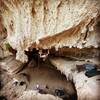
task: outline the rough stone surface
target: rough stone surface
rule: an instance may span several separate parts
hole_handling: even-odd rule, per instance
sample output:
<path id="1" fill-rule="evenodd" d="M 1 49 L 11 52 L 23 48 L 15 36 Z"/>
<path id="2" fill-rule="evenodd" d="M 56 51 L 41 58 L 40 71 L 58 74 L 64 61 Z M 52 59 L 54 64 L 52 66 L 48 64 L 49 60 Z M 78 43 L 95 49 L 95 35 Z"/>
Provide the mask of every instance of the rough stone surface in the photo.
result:
<path id="1" fill-rule="evenodd" d="M 67 89 L 67 92 L 72 93 L 77 92 L 77 100 L 99 100 L 100 96 L 100 75 L 89 78 L 85 75 L 85 71 L 79 72 L 76 67 L 78 65 L 87 63 L 96 64 L 98 65 L 100 71 L 100 58 L 99 60 L 100 52 L 100 0 L 0 0 L 0 100 L 2 96 L 6 96 L 8 100 L 62 100 L 51 92 L 56 88 L 63 85 L 64 88 Z M 38 91 L 34 91 L 39 85 L 36 83 L 41 83 L 40 88 L 44 89 L 47 92 L 47 94 L 42 94 Z M 59 75 L 63 73 L 67 78 L 62 79 L 61 75 Z M 45 89 L 45 84 L 48 84 L 49 89 Z M 75 87 L 76 91 L 75 92 L 73 85 L 70 83 L 73 83 Z M 47 50 L 47 52 L 43 54 L 43 50 Z M 35 52 L 32 51 L 33 48 L 36 48 Z M 62 73 L 58 74 L 58 69 Z M 68 81 L 66 86 L 65 81 Z M 39 61 L 42 60 L 42 64 L 41 61 Z"/>
<path id="2" fill-rule="evenodd" d="M 55 66 L 56 66 L 58 70 L 59 70 L 66 75 L 66 76 L 68 80 L 72 80 L 74 82 L 76 90 L 77 90 L 78 100 L 85 100 L 83 99 L 88 100 L 98 100 L 100 97 L 99 93 L 100 89 L 100 83 L 99 78 L 100 80 L 100 75 L 99 75 L 89 78 L 85 75 L 85 71 L 79 72 L 78 71 L 76 65 L 81 65 L 87 63 L 92 63 L 93 65 L 93 62 L 79 61 L 69 61 L 65 59 L 59 58 L 53 58 L 52 60 L 51 58 L 51 63 Z M 100 65 L 100 63 L 98 64 Z M 100 66 L 98 67 L 100 68 Z"/>
<path id="3" fill-rule="evenodd" d="M 24 52 L 24 50 L 28 50 L 28 47 L 33 46 L 31 47 L 40 48 L 49 48 L 53 46 L 58 49 L 64 46 L 81 48 L 95 46 L 93 47 L 98 47 L 99 39 L 98 35 L 95 31 L 94 27 L 96 23 L 96 20 L 99 15 L 99 11 L 100 1 L 98 0 L 27 0 L 1 0 L 0 3 L 1 4 L 0 9 L 0 13 L 3 19 L 3 24 L 4 26 L 7 30 L 7 40 L 12 47 L 17 50 L 16 59 L 17 59 L 23 62 L 27 62 L 27 57 Z"/>
<path id="4" fill-rule="evenodd" d="M 76 89 L 75 91 L 74 86 L 71 81 L 67 81 L 65 76 L 62 74 L 57 70 L 48 64 L 45 64 L 44 61 L 41 65 L 41 63 L 39 63 L 36 65 L 35 66 L 33 65 L 34 63 L 34 60 L 32 60 L 33 63 L 30 64 L 29 63 L 27 67 L 22 70 L 20 70 L 20 72 L 15 74 L 11 73 L 10 74 L 7 72 L 11 71 L 11 64 L 15 62 L 14 60 L 10 61 L 10 62 L 6 59 L 9 63 L 4 67 L 9 68 L 9 70 L 8 71 L 3 70 L 4 65 L 0 65 L 1 70 L 0 77 L 1 75 L 0 81 L 1 81 L 3 85 L 1 90 L 0 91 L 0 96 L 2 95 L 6 97 L 7 99 L 8 100 L 62 100 L 62 97 L 58 97 L 55 92 L 56 89 L 61 89 L 65 92 L 64 93 L 63 97 L 66 97 L 66 99 L 70 100 L 71 96 L 74 96 L 76 100 L 77 95 L 76 93 Z M 15 68 L 18 67 L 17 64 Z M 38 91 L 41 90 L 43 91 Z M 5 59 L 4 62 L 5 63 Z M 14 63 L 13 65 L 15 65 Z M 18 65 L 18 62 L 17 63 Z M 11 77 L 8 77 L 9 76 Z"/>

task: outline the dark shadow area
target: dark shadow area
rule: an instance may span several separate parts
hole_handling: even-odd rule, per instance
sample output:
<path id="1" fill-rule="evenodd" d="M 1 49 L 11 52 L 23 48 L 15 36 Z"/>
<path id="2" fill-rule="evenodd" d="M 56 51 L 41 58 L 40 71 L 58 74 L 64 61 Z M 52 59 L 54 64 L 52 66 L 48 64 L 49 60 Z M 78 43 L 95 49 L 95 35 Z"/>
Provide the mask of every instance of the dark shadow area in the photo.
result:
<path id="1" fill-rule="evenodd" d="M 0 100 L 6 100 L 8 99 L 4 96 L 0 96 Z"/>

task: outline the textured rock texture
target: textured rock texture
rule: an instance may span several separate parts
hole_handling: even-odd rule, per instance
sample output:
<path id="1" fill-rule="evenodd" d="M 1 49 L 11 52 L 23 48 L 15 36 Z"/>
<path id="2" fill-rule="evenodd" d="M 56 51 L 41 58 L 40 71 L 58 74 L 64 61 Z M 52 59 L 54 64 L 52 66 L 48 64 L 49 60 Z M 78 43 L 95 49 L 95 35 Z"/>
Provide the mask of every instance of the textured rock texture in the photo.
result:
<path id="1" fill-rule="evenodd" d="M 51 61 L 52 64 L 57 67 L 57 69 L 61 71 L 61 72 L 65 74 L 68 79 L 69 80 L 73 80 L 74 83 L 77 91 L 78 99 L 79 100 L 98 100 L 100 97 L 99 93 L 100 89 L 100 83 L 99 78 L 100 80 L 100 75 L 95 76 L 91 78 L 88 78 L 84 73 L 86 72 L 84 71 L 78 73 L 78 71 L 76 67 L 76 65 L 79 65 L 87 63 L 92 63 L 94 62 L 79 61 L 69 61 L 65 59 L 59 58 L 52 58 Z"/>
<path id="2" fill-rule="evenodd" d="M 3 19 L 3 24 L 7 31 L 7 41 L 13 48 L 17 50 L 16 59 L 20 60 L 23 62 L 27 62 L 27 57 L 24 52 L 25 50 L 27 51 L 29 47 L 42 48 L 49 48 L 54 47 L 57 49 L 65 46 L 70 47 L 75 47 L 79 48 L 90 47 L 92 46 L 97 48 L 99 43 L 99 38 L 97 33 L 95 30 L 96 21 L 99 15 L 99 13 L 100 1 L 98 0 L 27 0 L 1 0 L 0 3 L 1 4 L 0 9 L 0 13 Z"/>
<path id="3" fill-rule="evenodd" d="M 31 61 L 28 65 L 24 66 L 25 68 L 16 73 L 16 69 L 20 68 L 22 64 L 20 62 L 16 61 L 14 56 L 11 56 L 5 59 L 0 62 L 0 80 L 2 83 L 2 87 L 0 91 L 0 96 L 4 95 L 7 99 L 8 100 L 44 100 L 78 100 L 99 100 L 100 96 L 99 94 L 100 88 L 100 75 L 88 78 L 85 74 L 85 71 L 78 72 L 77 67 L 75 66 L 88 63 L 89 64 L 97 64 L 100 70 L 100 62 L 90 61 L 81 61 L 71 60 L 67 58 L 55 57 L 50 57 L 49 62 L 50 60 L 51 64 L 47 62 L 38 62 L 38 64 L 35 60 L 31 60 Z M 64 99 L 58 95 L 57 96 L 55 90 L 57 89 L 64 89 L 64 97 L 67 97 Z M 43 91 L 39 91 L 40 88 Z M 6 69 L 10 68 L 9 69 L 9 70 Z M 39 88 L 36 87 L 38 86 Z"/>
<path id="4" fill-rule="evenodd" d="M 82 100 L 99 100 L 100 96 L 100 74 L 89 78 L 85 75 L 85 71 L 79 72 L 78 71 L 76 66 L 78 65 L 87 63 L 92 64 L 98 64 L 98 69 L 100 72 L 100 58 L 99 60 L 100 52 L 100 0 L 0 0 L 0 100 L 2 95 L 5 96 L 9 100 L 67 100 L 77 100 L 75 99 Z M 60 87 L 64 88 L 66 92 L 67 98 L 60 97 L 61 94 L 55 94 L 56 87 L 58 89 Z M 40 89 L 43 89 L 42 93 L 40 93 Z M 73 94 L 77 98 L 73 98 Z M 65 76 L 61 77 L 63 73 Z"/>
<path id="5" fill-rule="evenodd" d="M 20 67 L 21 64 L 17 62 L 19 61 L 13 60 L 14 59 L 16 58 L 14 56 L 7 59 L 3 60 L 0 66 L 1 74 L 0 72 L 1 77 L 0 80 L 2 80 L 2 84 L 3 84 L 2 88 L 0 92 L 0 96 L 2 95 L 6 97 L 7 99 L 8 100 L 63 100 L 62 98 L 66 98 L 65 100 L 72 100 L 70 99 L 74 97 L 74 100 L 76 100 L 77 96 L 76 91 L 74 87 L 74 86 L 71 81 L 67 81 L 66 77 L 57 70 L 51 65 L 41 62 L 43 63 L 37 63 L 33 60 L 27 65 L 26 66 L 23 70 L 20 70 L 20 72 L 15 73 L 16 69 Z M 61 96 L 55 92 L 58 88 L 59 89 L 63 90 L 64 94 Z M 12 66 L 15 67 L 11 68 Z M 8 67 L 9 69 L 9 70 L 7 69 Z M 15 68 L 15 71 L 14 70 L 14 69 Z M 10 62 L 9 60 L 10 59 Z M 5 64 L 6 63 L 8 64 Z M 6 65 L 3 65 L 4 64 Z M 4 69 L 6 70 L 3 70 Z M 8 77 L 9 76 L 11 77 Z"/>

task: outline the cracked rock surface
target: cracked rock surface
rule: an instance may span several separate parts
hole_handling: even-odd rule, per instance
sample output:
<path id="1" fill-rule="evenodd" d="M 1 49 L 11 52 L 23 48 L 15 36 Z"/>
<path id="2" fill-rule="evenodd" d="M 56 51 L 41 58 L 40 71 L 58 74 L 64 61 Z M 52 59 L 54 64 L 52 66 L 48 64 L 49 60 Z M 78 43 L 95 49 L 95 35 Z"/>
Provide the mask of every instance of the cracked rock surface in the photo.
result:
<path id="1" fill-rule="evenodd" d="M 32 48 L 37 48 L 48 49 L 52 47 L 55 47 L 56 49 L 64 47 L 64 46 L 69 47 L 75 47 L 79 48 L 90 47 L 92 46 L 97 48 L 100 42 L 99 40 L 100 40 L 98 32 L 97 32 L 95 27 L 99 16 L 100 1 L 98 0 L 27 0 L 1 0 L 0 3 L 0 14 L 3 21 L 2 22 L 7 31 L 7 41 L 11 46 L 12 48 L 17 50 L 16 59 L 17 59 L 23 62 L 27 62 L 29 58 L 25 55 L 24 50 L 28 51 L 28 48 L 32 46 Z"/>
<path id="2" fill-rule="evenodd" d="M 100 96 L 99 94 L 100 92 L 100 0 L 0 0 L 0 100 L 99 100 Z M 88 67 L 87 69 L 83 68 L 83 65 Z M 95 73 L 98 72 L 98 74 Z"/>

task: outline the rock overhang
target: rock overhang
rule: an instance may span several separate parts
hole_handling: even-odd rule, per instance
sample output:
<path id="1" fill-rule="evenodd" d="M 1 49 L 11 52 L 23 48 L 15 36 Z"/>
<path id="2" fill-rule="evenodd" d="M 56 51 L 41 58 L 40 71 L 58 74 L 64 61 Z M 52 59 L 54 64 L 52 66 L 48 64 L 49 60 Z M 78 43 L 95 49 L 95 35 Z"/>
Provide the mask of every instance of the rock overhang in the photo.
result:
<path id="1" fill-rule="evenodd" d="M 17 50 L 16 56 L 16 60 L 17 59 L 23 62 L 27 62 L 28 58 L 25 54 L 24 51 L 28 51 L 30 47 L 38 49 L 49 49 L 53 47 L 57 49 L 65 47 L 74 48 L 72 47 L 79 48 L 89 48 L 91 47 L 98 48 L 99 44 L 99 35 L 97 31 L 96 33 L 95 27 L 99 14 L 99 7 L 100 3 L 99 0 L 92 1 L 90 0 L 85 0 L 79 1 L 81 0 L 73 1 L 74 0 L 62 1 L 64 0 L 59 1 L 55 0 L 56 1 L 48 0 L 50 1 L 44 0 L 31 0 L 27 1 L 23 0 L 22 1 L 18 0 L 19 1 L 13 0 L 1 0 L 2 6 L 0 7 L 1 11 L 1 15 L 3 19 L 3 25 L 6 27 L 7 31 L 7 40 L 11 47 Z"/>

